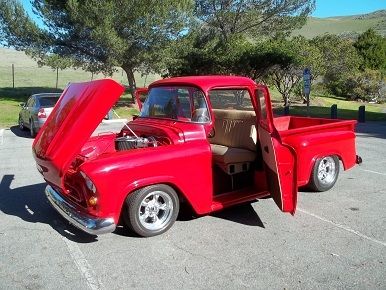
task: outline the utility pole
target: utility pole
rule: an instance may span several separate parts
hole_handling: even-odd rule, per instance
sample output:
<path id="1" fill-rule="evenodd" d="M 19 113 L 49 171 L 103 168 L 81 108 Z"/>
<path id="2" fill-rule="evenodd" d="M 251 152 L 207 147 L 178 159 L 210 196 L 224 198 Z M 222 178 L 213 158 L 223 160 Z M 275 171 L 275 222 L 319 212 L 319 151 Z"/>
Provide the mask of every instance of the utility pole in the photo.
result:
<path id="1" fill-rule="evenodd" d="M 13 88 L 15 88 L 15 81 L 14 68 L 14 64 L 12 64 L 12 76 Z"/>

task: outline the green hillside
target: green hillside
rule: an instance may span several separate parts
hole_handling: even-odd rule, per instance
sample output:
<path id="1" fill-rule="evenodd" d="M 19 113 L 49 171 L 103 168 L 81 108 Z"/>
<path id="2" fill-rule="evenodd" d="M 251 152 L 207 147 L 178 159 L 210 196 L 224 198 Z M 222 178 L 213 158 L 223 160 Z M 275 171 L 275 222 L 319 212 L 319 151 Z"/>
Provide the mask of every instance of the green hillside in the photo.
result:
<path id="1" fill-rule="evenodd" d="M 302 35 L 308 38 L 312 38 L 318 35 L 321 35 L 327 33 L 341 35 L 352 35 L 354 36 L 363 32 L 370 28 L 374 29 L 379 33 L 384 36 L 386 36 L 386 10 L 380 10 L 369 14 L 349 16 L 340 16 L 325 18 L 321 18 L 309 17 L 309 18 L 305 26 L 300 29 L 295 31 L 292 35 Z"/>
<path id="2" fill-rule="evenodd" d="M 0 129 L 15 126 L 17 122 L 20 109 L 19 104 L 26 101 L 29 95 L 35 93 L 59 91 L 65 87 L 70 82 L 75 82 L 88 81 L 92 78 L 99 79 L 106 77 L 102 74 L 93 75 L 81 69 L 71 69 L 59 70 L 58 79 L 58 89 L 56 89 L 56 71 L 47 66 L 39 67 L 35 61 L 29 57 L 23 52 L 0 47 Z M 128 94 L 121 96 L 121 103 L 116 106 L 116 112 L 122 117 L 129 117 L 134 114 L 139 113 L 134 105 L 130 104 Z M 146 77 L 135 73 L 138 88 L 146 85 L 161 77 L 153 74 Z M 119 67 L 112 77 L 116 81 L 127 84 L 126 74 Z M 13 89 L 12 64 L 14 68 L 14 87 Z"/>
<path id="3" fill-rule="evenodd" d="M 47 66 L 39 67 L 36 62 L 23 52 L 0 47 L 0 88 L 12 87 L 13 83 L 12 76 L 12 64 L 14 67 L 14 75 L 15 87 L 42 87 L 55 88 L 56 84 L 56 71 Z M 93 75 L 81 69 L 65 69 L 63 70 L 59 70 L 58 79 L 58 87 L 63 88 L 70 82 L 89 81 L 91 78 L 96 79 L 107 77 L 102 74 Z M 137 82 L 137 86 L 143 86 L 150 83 L 160 77 L 156 75 L 142 76 L 139 73 L 135 74 Z M 120 68 L 113 74 L 112 78 L 117 81 L 122 83 L 127 84 L 126 74 Z"/>

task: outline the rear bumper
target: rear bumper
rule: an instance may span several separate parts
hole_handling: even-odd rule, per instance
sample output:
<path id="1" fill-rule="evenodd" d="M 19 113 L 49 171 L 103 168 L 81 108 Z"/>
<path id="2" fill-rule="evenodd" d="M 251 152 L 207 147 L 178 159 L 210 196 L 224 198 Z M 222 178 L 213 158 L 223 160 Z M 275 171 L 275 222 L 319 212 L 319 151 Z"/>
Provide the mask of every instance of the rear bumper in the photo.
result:
<path id="1" fill-rule="evenodd" d="M 45 190 L 46 195 L 49 201 L 54 208 L 68 221 L 75 226 L 83 231 L 93 235 L 98 235 L 115 231 L 116 225 L 113 218 L 97 218 L 86 213 L 82 212 L 77 209 L 63 198 L 55 189 L 48 185 Z"/>

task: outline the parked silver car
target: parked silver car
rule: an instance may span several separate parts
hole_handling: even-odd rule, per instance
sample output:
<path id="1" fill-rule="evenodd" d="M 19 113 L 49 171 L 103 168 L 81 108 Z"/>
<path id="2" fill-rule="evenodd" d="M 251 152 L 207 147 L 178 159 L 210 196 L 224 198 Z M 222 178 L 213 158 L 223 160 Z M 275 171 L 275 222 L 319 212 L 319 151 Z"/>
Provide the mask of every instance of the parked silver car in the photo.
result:
<path id="1" fill-rule="evenodd" d="M 19 114 L 19 119 L 18 123 L 21 130 L 29 129 L 31 137 L 35 137 L 37 133 L 44 123 L 48 117 L 59 98 L 62 93 L 41 93 L 32 95 L 28 98 L 27 102 L 20 104 L 22 108 Z"/>

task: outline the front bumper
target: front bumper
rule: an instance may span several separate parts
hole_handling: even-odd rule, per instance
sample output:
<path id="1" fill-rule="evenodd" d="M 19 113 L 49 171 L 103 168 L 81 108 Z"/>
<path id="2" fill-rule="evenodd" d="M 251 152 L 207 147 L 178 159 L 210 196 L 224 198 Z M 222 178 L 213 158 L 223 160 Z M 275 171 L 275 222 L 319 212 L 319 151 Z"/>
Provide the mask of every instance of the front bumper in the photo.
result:
<path id="1" fill-rule="evenodd" d="M 46 195 L 52 206 L 68 221 L 75 226 L 83 231 L 93 235 L 98 235 L 115 231 L 116 225 L 113 218 L 97 218 L 87 214 L 77 209 L 63 198 L 55 189 L 48 185 L 45 190 Z"/>

